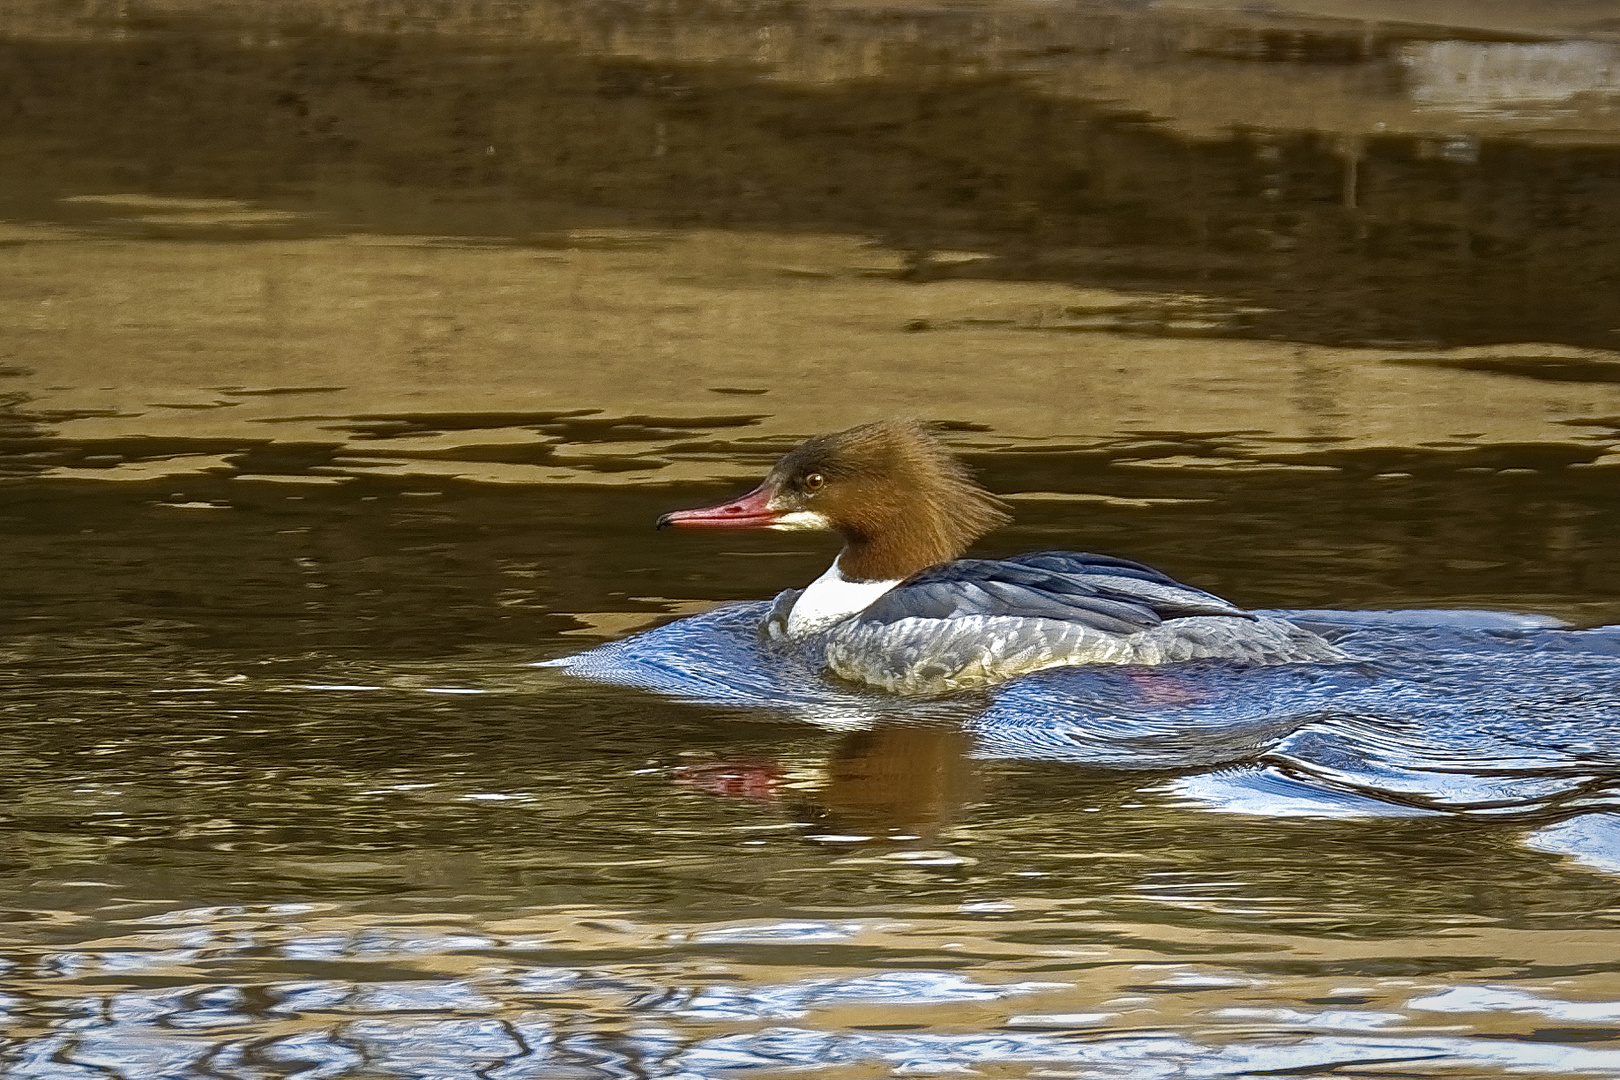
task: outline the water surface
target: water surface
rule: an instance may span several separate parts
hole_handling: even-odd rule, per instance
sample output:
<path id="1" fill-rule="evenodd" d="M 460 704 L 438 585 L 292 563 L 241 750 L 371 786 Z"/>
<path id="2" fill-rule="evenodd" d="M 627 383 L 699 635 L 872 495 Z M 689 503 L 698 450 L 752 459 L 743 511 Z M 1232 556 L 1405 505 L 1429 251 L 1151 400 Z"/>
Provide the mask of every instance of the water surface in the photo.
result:
<path id="1" fill-rule="evenodd" d="M 1613 29 L 1578 4 L 1544 26 L 1368 24 L 1101 8 L 1039 27 L 1025 9 L 977 13 L 695 9 L 679 19 L 603 7 L 537 6 L 516 30 L 495 8 L 439 13 L 460 38 L 415 34 L 409 9 L 341 7 L 328 25 L 197 22 L 154 8 L 82 22 L 43 6 L 5 42 L 5 191 L 0 209 L 0 525 L 5 541 L 0 712 L 0 1072 L 9 1077 L 823 1077 L 1620 1076 L 1620 764 L 1615 624 L 1620 622 L 1620 392 L 1613 223 L 1620 200 L 1612 88 L 1564 61 L 1613 47 Z M 694 703 L 530 666 L 815 577 L 833 554 L 817 537 L 653 534 L 657 514 L 741 490 L 804 435 L 891 413 L 927 417 L 1018 513 L 978 554 L 1070 547 L 1135 557 L 1252 608 L 1482 608 L 1562 618 L 1572 630 L 1353 632 L 1381 664 L 1331 676 L 1109 673 L 941 707 L 823 711 Z"/>

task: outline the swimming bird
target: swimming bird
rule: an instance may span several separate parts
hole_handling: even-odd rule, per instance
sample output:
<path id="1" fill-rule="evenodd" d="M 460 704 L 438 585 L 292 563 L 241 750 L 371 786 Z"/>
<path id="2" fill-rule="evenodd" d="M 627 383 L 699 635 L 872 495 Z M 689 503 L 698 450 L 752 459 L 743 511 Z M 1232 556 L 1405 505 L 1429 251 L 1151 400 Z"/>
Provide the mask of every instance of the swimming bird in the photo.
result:
<path id="1" fill-rule="evenodd" d="M 786 454 L 753 491 L 724 503 L 664 514 L 657 528 L 827 530 L 841 535 L 845 545 L 826 572 L 804 589 L 779 593 L 759 631 L 780 648 L 801 650 L 837 677 L 898 693 L 928 695 L 986 686 L 1048 667 L 1093 664 L 1159 665 L 1202 658 L 1266 664 L 1344 660 L 1344 654 L 1318 635 L 1285 620 L 1247 611 L 1142 564 L 1106 555 L 1048 550 L 994 561 L 959 557 L 975 539 L 1010 519 L 1003 502 L 986 490 L 932 433 L 911 420 L 885 420 L 813 437 Z"/>

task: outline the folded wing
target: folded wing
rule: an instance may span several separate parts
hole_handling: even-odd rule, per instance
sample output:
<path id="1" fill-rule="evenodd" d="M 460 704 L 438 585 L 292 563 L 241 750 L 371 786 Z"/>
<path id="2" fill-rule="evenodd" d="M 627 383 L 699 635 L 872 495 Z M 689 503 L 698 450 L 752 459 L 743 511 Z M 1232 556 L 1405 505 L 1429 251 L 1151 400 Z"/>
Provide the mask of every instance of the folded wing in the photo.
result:
<path id="1" fill-rule="evenodd" d="M 997 616 L 1051 620 L 1082 625 L 1110 634 L 1131 634 L 1149 630 L 1167 620 L 1195 616 L 1222 616 L 1252 620 L 1254 616 L 1211 594 L 1187 586 L 1145 565 L 1107 556 L 1069 552 L 1040 552 L 997 561 L 960 560 L 929 568 L 890 590 L 856 617 L 861 624 L 882 625 L 906 619 L 948 619 L 972 616 Z"/>

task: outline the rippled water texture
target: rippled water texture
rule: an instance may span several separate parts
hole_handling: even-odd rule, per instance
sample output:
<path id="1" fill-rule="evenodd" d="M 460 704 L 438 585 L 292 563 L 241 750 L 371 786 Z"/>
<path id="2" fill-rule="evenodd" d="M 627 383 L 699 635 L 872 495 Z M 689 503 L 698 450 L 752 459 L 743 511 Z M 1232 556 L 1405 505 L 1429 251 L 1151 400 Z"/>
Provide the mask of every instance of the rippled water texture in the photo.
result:
<path id="1" fill-rule="evenodd" d="M 26 1080 L 870 1077 L 1620 1077 L 1620 27 L 1607 0 L 1274 4 L 903 5 L 533 2 L 17 3 L 0 18 L 0 1072 Z M 1051 671 L 977 695 L 919 703 L 859 692 L 760 656 L 747 607 L 820 574 L 833 550 L 815 535 L 654 534 L 656 515 L 742 490 L 804 435 L 895 413 L 928 418 L 1017 514 L 977 555 L 1072 547 L 1138 558 L 1248 607 L 1297 612 L 1357 659 L 1322 668 Z"/>

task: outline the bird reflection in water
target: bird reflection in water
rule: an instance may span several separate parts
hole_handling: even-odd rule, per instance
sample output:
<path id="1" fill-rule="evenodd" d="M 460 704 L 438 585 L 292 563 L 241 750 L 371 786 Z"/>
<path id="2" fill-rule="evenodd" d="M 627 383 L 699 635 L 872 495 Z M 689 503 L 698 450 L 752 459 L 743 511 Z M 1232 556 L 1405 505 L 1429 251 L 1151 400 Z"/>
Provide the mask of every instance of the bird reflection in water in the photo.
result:
<path id="1" fill-rule="evenodd" d="M 787 782 L 788 768 L 767 759 L 735 759 L 680 766 L 671 773 L 676 783 L 711 795 L 781 803 L 792 819 L 805 825 L 812 836 L 836 836 L 844 842 L 934 842 L 954 823 L 962 808 L 977 797 L 981 789 L 978 771 L 970 755 L 974 738 L 954 724 L 885 722 L 842 736 L 814 783 Z"/>
<path id="2" fill-rule="evenodd" d="M 763 759 L 731 759 L 684 765 L 674 768 L 670 776 L 677 784 L 717 796 L 739 798 L 768 802 L 777 801 L 783 770 L 777 763 Z"/>

